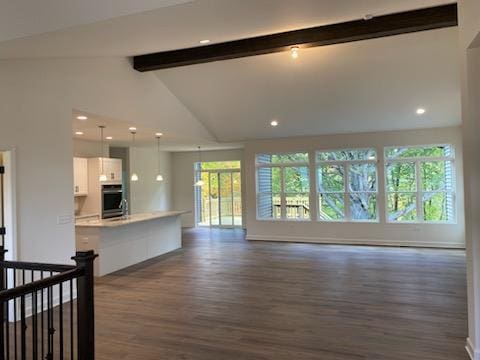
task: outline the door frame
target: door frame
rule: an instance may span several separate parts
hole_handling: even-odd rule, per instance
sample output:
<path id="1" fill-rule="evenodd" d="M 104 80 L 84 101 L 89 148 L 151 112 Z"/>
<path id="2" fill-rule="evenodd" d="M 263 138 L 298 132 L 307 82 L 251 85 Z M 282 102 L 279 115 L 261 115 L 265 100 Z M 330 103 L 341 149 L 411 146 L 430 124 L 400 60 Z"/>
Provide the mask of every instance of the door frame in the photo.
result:
<path id="1" fill-rule="evenodd" d="M 16 153 L 15 149 L 4 149 L 0 148 L 0 151 L 3 155 L 3 166 L 5 167 L 4 182 L 4 210 L 6 234 L 5 237 L 5 247 L 8 251 L 5 255 L 6 260 L 18 260 L 17 247 L 17 227 L 16 188 L 16 168 L 15 163 Z"/>
<path id="2" fill-rule="evenodd" d="M 195 217 L 196 227 L 204 227 L 224 229 L 228 229 L 243 228 L 243 181 L 241 181 L 240 191 L 241 191 L 240 201 L 242 206 L 242 223 L 239 225 L 235 225 L 234 216 L 232 213 L 232 225 L 221 225 L 221 202 L 220 195 L 218 200 L 219 214 L 219 225 L 211 225 L 211 201 L 209 207 L 210 221 L 210 225 L 199 225 L 199 217 L 197 213 Z M 210 174 L 214 173 L 218 174 L 217 179 L 219 192 L 220 190 L 220 173 L 231 173 L 229 174 L 237 173 L 240 175 L 240 179 L 242 180 L 242 175 L 241 168 L 232 168 L 230 169 L 214 169 L 196 170 L 196 178 L 201 178 L 201 173 L 208 173 L 208 188 L 209 198 L 211 193 Z M 233 177 L 231 174 L 231 187 L 232 209 L 233 213 L 233 192 Z M 197 209 L 197 207 L 194 208 Z"/>

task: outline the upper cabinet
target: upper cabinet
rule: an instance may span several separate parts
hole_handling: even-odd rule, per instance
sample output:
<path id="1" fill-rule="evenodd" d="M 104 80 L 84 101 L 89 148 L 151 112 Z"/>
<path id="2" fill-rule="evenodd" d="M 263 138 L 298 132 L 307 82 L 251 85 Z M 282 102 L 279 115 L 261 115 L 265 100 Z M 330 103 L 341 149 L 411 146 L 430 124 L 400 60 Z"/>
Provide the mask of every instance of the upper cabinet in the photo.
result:
<path id="1" fill-rule="evenodd" d="M 107 158 L 103 158 L 103 172 L 107 177 L 107 181 L 104 183 L 111 184 L 122 184 L 122 160 L 120 159 Z M 100 160 L 100 168 L 102 165 L 101 158 Z"/>
<path id="2" fill-rule="evenodd" d="M 73 158 L 74 176 L 74 196 L 84 196 L 88 195 L 88 159 L 84 158 Z"/>

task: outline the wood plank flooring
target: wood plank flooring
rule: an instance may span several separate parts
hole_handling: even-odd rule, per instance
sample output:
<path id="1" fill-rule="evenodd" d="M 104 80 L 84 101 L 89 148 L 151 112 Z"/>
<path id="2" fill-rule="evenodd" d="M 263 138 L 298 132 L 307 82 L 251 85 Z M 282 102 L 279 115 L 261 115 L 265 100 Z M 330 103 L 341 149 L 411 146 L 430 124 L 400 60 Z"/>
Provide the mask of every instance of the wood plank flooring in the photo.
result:
<path id="1" fill-rule="evenodd" d="M 340 360 L 468 360 L 464 345 L 467 334 L 466 276 L 464 251 L 454 250 L 413 249 L 257 242 L 247 242 L 241 230 L 202 230 L 184 231 L 184 248 L 176 252 L 99 279 L 96 286 L 96 343 L 98 360 L 140 359 L 145 360 Z"/>

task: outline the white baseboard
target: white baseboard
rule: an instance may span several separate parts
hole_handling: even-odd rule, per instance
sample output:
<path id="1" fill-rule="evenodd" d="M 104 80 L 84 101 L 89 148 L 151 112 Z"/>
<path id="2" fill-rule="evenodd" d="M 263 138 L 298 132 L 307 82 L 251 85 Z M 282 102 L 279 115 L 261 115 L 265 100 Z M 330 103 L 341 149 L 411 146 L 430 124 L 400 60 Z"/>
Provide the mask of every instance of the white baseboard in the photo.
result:
<path id="1" fill-rule="evenodd" d="M 296 236 L 263 235 L 257 235 L 247 234 L 246 239 L 254 241 L 265 241 L 288 242 L 310 243 L 329 244 L 354 245 L 392 246 L 415 247 L 447 248 L 458 249 L 464 249 L 466 245 L 458 243 L 448 243 L 413 241 L 384 240 L 380 239 L 355 239 L 333 238 L 302 237 Z"/>
<path id="2" fill-rule="evenodd" d="M 25 317 L 28 318 L 33 314 L 33 303 L 32 294 L 25 296 Z M 52 299 L 52 307 L 54 308 L 60 305 L 60 297 L 56 288 L 55 294 Z M 65 289 L 63 293 L 63 299 L 62 303 L 64 304 L 70 301 L 70 289 Z M 10 302 L 9 309 L 9 322 L 13 322 L 13 312 L 15 309 L 12 302 Z M 37 302 L 37 313 L 42 313 L 42 308 L 40 302 L 40 295 L 38 295 Z M 47 296 L 44 292 L 44 302 L 43 311 L 46 311 L 48 309 L 47 300 Z M 77 295 L 76 288 L 74 286 L 72 299 L 76 301 Z M 20 301 L 17 300 L 16 305 L 16 309 L 18 315 L 20 312 Z M 19 317 L 17 315 L 17 321 L 19 321 Z"/>
<path id="3" fill-rule="evenodd" d="M 466 350 L 472 360 L 480 360 L 480 352 L 477 350 L 476 350 L 471 341 L 470 338 L 467 338 L 466 343 Z"/>

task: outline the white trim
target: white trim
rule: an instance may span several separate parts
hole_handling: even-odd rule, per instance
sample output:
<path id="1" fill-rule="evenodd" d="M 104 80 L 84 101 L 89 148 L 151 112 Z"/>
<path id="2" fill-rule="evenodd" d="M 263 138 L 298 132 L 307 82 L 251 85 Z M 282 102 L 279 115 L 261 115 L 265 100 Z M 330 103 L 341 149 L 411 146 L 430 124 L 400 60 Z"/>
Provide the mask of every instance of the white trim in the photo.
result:
<path id="1" fill-rule="evenodd" d="M 466 344 L 465 348 L 469 356 L 472 360 L 480 360 L 480 352 L 477 350 L 475 348 L 473 344 L 469 338 L 466 339 Z"/>
<path id="2" fill-rule="evenodd" d="M 7 230 L 5 238 L 5 246 L 8 251 L 6 254 L 6 260 L 14 260 L 18 259 L 17 248 L 17 226 L 16 193 L 16 164 L 15 149 L 11 149 L 7 150 L 0 150 L 4 154 L 5 178 L 4 190 L 5 192 L 5 226 Z"/>
<path id="3" fill-rule="evenodd" d="M 247 234 L 246 239 L 253 241 L 295 242 L 302 243 L 332 244 L 345 245 L 363 245 L 384 246 L 407 247 L 425 247 L 436 248 L 459 249 L 465 249 L 465 244 L 461 243 L 447 242 L 432 242 L 410 241 L 405 241 L 382 239 L 361 239 L 325 238 L 295 236 L 255 235 Z"/>

